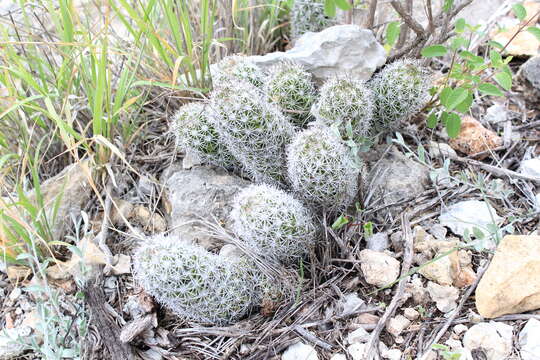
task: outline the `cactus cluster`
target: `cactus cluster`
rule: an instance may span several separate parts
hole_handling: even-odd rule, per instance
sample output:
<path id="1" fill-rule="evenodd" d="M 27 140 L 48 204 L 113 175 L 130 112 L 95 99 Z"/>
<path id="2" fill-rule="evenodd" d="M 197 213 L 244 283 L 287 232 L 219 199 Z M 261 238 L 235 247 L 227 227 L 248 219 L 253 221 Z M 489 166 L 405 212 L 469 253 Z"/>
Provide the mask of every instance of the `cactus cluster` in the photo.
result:
<path id="1" fill-rule="evenodd" d="M 355 140 L 366 135 L 370 129 L 373 115 L 373 98 L 371 90 L 362 81 L 350 79 L 342 79 L 336 78 L 326 82 L 321 88 L 319 99 L 313 106 L 312 111 L 318 122 L 328 126 L 336 124 L 342 137 L 348 139 Z"/>
<path id="2" fill-rule="evenodd" d="M 256 183 L 241 191 L 235 199 L 230 216 L 231 229 L 243 245 L 239 248 L 285 266 L 296 263 L 314 247 L 319 236 L 318 217 L 323 210 L 334 216 L 351 205 L 357 193 L 361 166 L 351 144 L 370 134 L 374 122 L 379 130 L 386 130 L 400 120 L 419 110 L 427 100 L 429 80 L 425 71 L 416 62 L 407 60 L 389 65 L 368 84 L 352 79 L 333 79 L 324 84 L 318 96 L 310 77 L 298 64 L 286 62 L 277 65 L 266 74 L 246 58 L 234 56 L 224 59 L 213 70 L 215 88 L 209 101 L 184 105 L 174 117 L 173 129 L 179 146 L 195 153 L 206 163 L 242 171 Z M 235 258 L 220 257 L 181 239 L 156 236 L 141 245 L 134 258 L 136 277 L 143 287 L 160 302 L 187 320 L 221 325 L 231 323 L 248 314 L 252 308 L 281 293 L 281 287 L 260 271 L 258 262 L 249 260 L 245 254 Z M 308 1 L 297 1 L 297 8 Z"/>
<path id="3" fill-rule="evenodd" d="M 429 90 L 431 86 L 431 82 L 426 69 L 421 66 L 417 61 L 406 59 L 398 61 L 386 66 L 371 82 L 371 88 L 373 92 L 375 103 L 374 126 L 378 129 L 382 130 L 395 128 L 401 121 L 416 113 L 423 108 L 429 100 Z"/>
<path id="4" fill-rule="evenodd" d="M 281 110 L 291 118 L 294 124 L 303 127 L 311 118 L 310 110 L 316 98 L 316 93 L 311 74 L 306 71 L 302 66 L 293 62 L 287 61 L 276 64 L 270 69 L 267 81 L 265 85 L 266 94 L 270 102 L 275 104 L 281 108 Z"/>
<path id="5" fill-rule="evenodd" d="M 309 209 L 298 200 L 284 191 L 268 185 L 263 184 L 250 186 L 240 192 L 235 199 L 231 216 L 234 232 L 254 251 L 260 255 L 286 264 L 293 263 L 308 253 L 313 247 L 316 241 L 317 229 L 313 215 Z"/>
<path id="6" fill-rule="evenodd" d="M 219 138 L 219 136 L 213 124 L 208 105 L 202 102 L 192 102 L 181 107 L 176 113 L 173 118 L 172 125 L 172 131 L 176 138 L 176 143 L 182 150 L 190 152 L 197 156 L 202 162 L 229 169 L 239 169 L 240 165 L 234 156 L 228 150 Z"/>
<path id="7" fill-rule="evenodd" d="M 325 15 L 324 6 L 324 0 L 295 0 L 291 13 L 291 34 L 293 39 L 297 39 L 306 32 L 318 32 L 335 24 L 333 20 Z"/>
<path id="8" fill-rule="evenodd" d="M 185 319 L 202 323 L 221 324 L 227 324 L 236 321 L 248 313 L 258 298 L 259 280 L 247 263 L 242 261 L 234 262 L 210 253 L 203 248 L 175 238 L 158 235 L 146 240 L 139 248 L 134 257 L 135 261 L 134 265 L 135 277 L 148 293 L 155 297 L 155 299 Z"/>
<path id="9" fill-rule="evenodd" d="M 333 211 L 341 210 L 350 205 L 357 193 L 358 179 L 360 167 L 356 162 L 350 150 L 330 128 L 322 126 L 316 126 L 298 134 L 288 148 L 288 175 L 293 189 L 308 202 Z"/>
<path id="10" fill-rule="evenodd" d="M 215 87 L 241 81 L 247 82 L 256 87 L 261 87 L 265 80 L 265 75 L 263 71 L 246 56 L 241 56 L 235 55 L 226 57 L 216 64 L 212 72 L 212 80 Z"/>
<path id="11" fill-rule="evenodd" d="M 235 158 L 237 158 L 251 178 L 257 182 L 280 184 L 285 184 L 285 147 L 290 141 L 295 131 L 294 127 L 278 108 L 266 100 L 263 94 L 250 84 L 243 82 L 238 82 L 221 86 L 213 93 L 211 105 L 215 113 L 215 118 L 214 122 L 222 140 Z"/>

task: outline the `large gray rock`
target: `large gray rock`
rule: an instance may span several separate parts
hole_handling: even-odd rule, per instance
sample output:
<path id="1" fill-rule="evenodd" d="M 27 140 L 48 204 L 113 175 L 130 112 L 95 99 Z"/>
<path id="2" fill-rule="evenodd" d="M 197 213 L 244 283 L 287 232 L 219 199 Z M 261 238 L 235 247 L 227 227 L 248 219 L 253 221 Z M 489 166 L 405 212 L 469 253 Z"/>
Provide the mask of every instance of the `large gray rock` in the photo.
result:
<path id="1" fill-rule="evenodd" d="M 206 226 L 201 223 L 201 218 L 211 222 L 216 220 L 227 228 L 228 224 L 228 215 L 231 211 L 233 199 L 237 192 L 251 183 L 222 169 L 207 167 L 195 167 L 188 170 L 177 167 L 165 172 L 162 181 L 165 187 L 164 197 L 165 205 L 170 217 L 169 222 L 172 233 L 180 236 L 185 240 L 196 242 L 208 249 L 221 245 L 216 243 L 216 239 L 208 233 Z"/>
<path id="2" fill-rule="evenodd" d="M 540 56 L 536 56 L 531 58 L 521 66 L 520 71 L 520 75 L 529 82 L 532 86 L 538 90 L 540 90 Z"/>
<path id="3" fill-rule="evenodd" d="M 396 148 L 394 146 L 381 160 L 378 152 L 375 157 L 376 162 L 370 172 L 370 176 L 367 183 L 374 195 L 369 199 L 369 204 L 376 208 L 383 206 L 389 206 L 391 207 L 383 209 L 383 213 L 391 213 L 396 217 L 405 204 L 390 206 L 403 200 L 415 198 L 421 194 L 426 188 L 429 183 L 429 169 L 425 166 L 407 157 Z"/>
<path id="4" fill-rule="evenodd" d="M 64 241 L 63 237 L 68 233 L 73 223 L 72 218 L 80 216 L 81 212 L 90 200 L 93 191 L 89 181 L 94 175 L 93 165 L 87 160 L 68 166 L 57 175 L 44 181 L 40 186 L 41 198 L 44 203 L 40 204 L 35 190 L 28 191 L 25 195 L 31 203 L 39 207 L 43 206 L 48 222 L 51 227 L 51 233 L 53 240 L 57 240 Z M 21 213 L 27 213 L 21 209 Z"/>
<path id="5" fill-rule="evenodd" d="M 307 70 L 313 74 L 315 81 L 320 82 L 335 76 L 347 76 L 367 80 L 371 77 L 375 70 L 386 62 L 386 53 L 384 49 L 377 41 L 372 32 L 355 25 L 337 25 L 316 33 L 309 32 L 300 37 L 293 48 L 285 52 L 276 52 L 261 56 L 254 56 L 250 57 L 256 64 L 266 69 L 283 60 L 293 60 L 303 65 Z"/>

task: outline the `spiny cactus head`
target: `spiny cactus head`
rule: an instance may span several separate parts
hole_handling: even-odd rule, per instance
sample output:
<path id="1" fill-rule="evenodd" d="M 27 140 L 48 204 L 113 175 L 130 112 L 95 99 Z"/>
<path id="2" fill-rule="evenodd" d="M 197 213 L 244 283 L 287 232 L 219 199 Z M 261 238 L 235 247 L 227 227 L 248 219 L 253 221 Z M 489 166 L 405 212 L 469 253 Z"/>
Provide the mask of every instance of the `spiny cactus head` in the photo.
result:
<path id="1" fill-rule="evenodd" d="M 265 80 L 265 75 L 261 68 L 258 66 L 246 56 L 233 55 L 224 58 L 218 62 L 212 74 L 212 79 L 215 88 L 231 82 L 242 81 L 248 82 L 257 87 L 261 87 Z"/>
<path id="2" fill-rule="evenodd" d="M 214 122 L 219 135 L 235 158 L 239 160 L 248 175 L 256 182 L 283 184 L 285 179 L 285 147 L 294 133 L 294 127 L 275 105 L 269 103 L 258 89 L 247 83 L 238 82 L 227 84 L 215 90 L 212 96 L 212 105 L 215 115 Z"/>
<path id="3" fill-rule="evenodd" d="M 307 32 L 319 32 L 330 26 L 335 25 L 335 21 L 325 15 L 324 6 L 324 0 L 295 0 L 294 3 L 291 14 L 292 39 L 296 39 Z"/>
<path id="4" fill-rule="evenodd" d="M 242 190 L 235 199 L 231 216 L 234 231 L 240 238 L 244 240 L 253 251 L 264 257 L 277 260 L 285 264 L 293 263 L 307 254 L 316 242 L 317 229 L 312 212 L 291 195 L 279 189 L 266 185 L 252 185 Z"/>
<path id="5" fill-rule="evenodd" d="M 375 114 L 374 125 L 377 130 L 386 130 L 391 129 L 397 125 L 400 121 L 404 120 L 413 115 L 423 108 L 429 100 L 429 90 L 432 85 L 429 70 L 421 66 L 418 61 L 407 59 L 403 59 L 386 66 L 371 82 L 371 86 L 375 100 Z"/>
<path id="6" fill-rule="evenodd" d="M 185 242 L 178 238 L 157 235 L 145 241 L 136 252 L 134 259 L 135 277 L 148 293 L 179 316 L 190 321 L 220 325 L 230 323 L 239 319 L 247 314 L 258 297 L 257 291 L 258 281 L 252 269 L 243 262 L 232 262 L 208 252 L 201 247 Z"/>
<path id="7" fill-rule="evenodd" d="M 311 74 L 304 69 L 300 64 L 290 61 L 284 61 L 273 66 L 269 71 L 268 79 L 265 85 L 265 89 L 270 102 L 274 103 L 281 108 L 283 112 L 289 116 L 295 124 L 301 127 L 305 125 L 311 118 L 310 109 L 316 98 L 316 93 Z"/>
<path id="8" fill-rule="evenodd" d="M 350 150 L 330 128 L 323 126 L 314 126 L 297 134 L 288 148 L 288 155 L 287 162 L 289 179 L 294 190 L 307 201 L 331 212 L 342 210 L 348 206 L 356 196 L 360 166 L 355 160 Z"/>
<path id="9" fill-rule="evenodd" d="M 373 114 L 373 96 L 370 90 L 363 81 L 351 79 L 345 79 L 335 78 L 326 82 L 321 88 L 319 98 L 312 108 L 313 113 L 319 122 L 327 126 L 336 124 L 342 137 L 345 139 L 355 140 L 367 134 L 371 125 Z"/>
<path id="10" fill-rule="evenodd" d="M 228 150 L 221 140 L 213 124 L 209 106 L 202 102 L 192 102 L 181 107 L 176 113 L 173 118 L 171 129 L 176 138 L 176 144 L 182 149 L 193 153 L 204 162 L 217 166 L 230 169 L 239 169 L 240 165 Z"/>

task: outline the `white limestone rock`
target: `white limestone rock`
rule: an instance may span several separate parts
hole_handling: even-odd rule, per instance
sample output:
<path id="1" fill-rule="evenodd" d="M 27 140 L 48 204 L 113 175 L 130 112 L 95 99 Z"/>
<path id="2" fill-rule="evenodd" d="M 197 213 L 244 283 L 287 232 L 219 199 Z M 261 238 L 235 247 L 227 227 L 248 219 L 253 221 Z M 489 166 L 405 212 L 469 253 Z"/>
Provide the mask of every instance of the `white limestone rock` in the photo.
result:
<path id="1" fill-rule="evenodd" d="M 294 61 L 304 66 L 306 70 L 312 73 L 315 81 L 321 83 L 325 80 L 337 76 L 344 76 L 367 80 L 371 77 L 375 70 L 386 62 L 386 53 L 383 47 L 379 44 L 370 30 L 363 29 L 356 25 L 340 25 L 330 27 L 320 32 L 308 32 L 300 37 L 293 48 L 285 52 L 276 52 L 267 54 L 263 56 L 251 56 L 251 60 L 265 70 L 279 62 L 286 60 Z"/>

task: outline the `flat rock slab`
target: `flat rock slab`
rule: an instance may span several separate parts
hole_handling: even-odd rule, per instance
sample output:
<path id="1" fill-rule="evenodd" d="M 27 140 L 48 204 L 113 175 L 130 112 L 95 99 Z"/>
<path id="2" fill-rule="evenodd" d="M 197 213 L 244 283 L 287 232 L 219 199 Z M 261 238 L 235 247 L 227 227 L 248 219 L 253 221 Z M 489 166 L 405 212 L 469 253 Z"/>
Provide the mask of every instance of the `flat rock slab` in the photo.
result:
<path id="1" fill-rule="evenodd" d="M 489 266 L 476 289 L 476 306 L 479 314 L 486 318 L 493 318 L 507 314 L 515 314 L 540 308 L 540 264 L 540 236 L 524 236 L 508 235 L 501 241 Z"/>
<path id="2" fill-rule="evenodd" d="M 496 212 L 490 204 L 484 201 L 476 200 L 466 200 L 451 205 L 443 211 L 439 218 L 441 224 L 451 229 L 454 234 L 464 236 L 466 231 L 472 236 L 474 233 L 474 227 L 481 231 L 486 235 L 490 234 L 487 228 L 490 224 L 496 223 L 495 224 L 499 223 L 502 219 Z"/>
<path id="3" fill-rule="evenodd" d="M 211 235 L 201 221 L 217 222 L 228 229 L 228 216 L 231 210 L 234 197 L 238 191 L 248 186 L 250 182 L 221 169 L 209 167 L 195 167 L 191 169 L 182 169 L 178 167 L 168 170 L 162 179 L 165 189 L 164 195 L 165 207 L 168 211 L 170 217 L 169 221 L 171 233 L 180 236 L 183 240 L 195 242 L 208 249 L 217 247 L 216 239 Z"/>
<path id="4" fill-rule="evenodd" d="M 306 70 L 312 73 L 316 82 L 321 83 L 325 80 L 337 76 L 344 76 L 353 77 L 364 80 L 368 80 L 378 67 L 382 66 L 386 61 L 386 53 L 382 45 L 378 43 L 372 32 L 355 25 L 340 25 L 330 27 L 320 32 L 308 32 L 300 37 L 293 48 L 285 52 L 276 52 L 267 54 L 263 56 L 253 56 L 249 58 L 264 70 L 281 61 L 294 61 L 304 66 Z"/>

